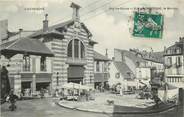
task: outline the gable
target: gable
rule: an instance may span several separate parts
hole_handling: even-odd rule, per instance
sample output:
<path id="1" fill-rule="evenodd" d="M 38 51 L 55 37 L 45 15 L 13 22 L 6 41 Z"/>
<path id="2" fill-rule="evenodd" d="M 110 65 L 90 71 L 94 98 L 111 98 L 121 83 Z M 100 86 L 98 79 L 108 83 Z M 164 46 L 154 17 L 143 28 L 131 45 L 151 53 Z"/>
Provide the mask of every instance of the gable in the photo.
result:
<path id="1" fill-rule="evenodd" d="M 74 21 L 73 20 L 70 20 L 54 25 L 48 27 L 47 31 L 43 31 L 43 29 L 41 29 L 32 34 L 30 37 L 35 38 L 40 38 L 46 36 L 46 37 L 51 36 L 59 38 L 63 38 L 64 37 L 64 33 L 68 30 L 66 29 L 70 27 L 68 26 L 75 25 L 76 25 Z M 84 23 L 80 23 L 80 27 L 83 28 L 88 35 L 88 38 L 92 36 L 92 35 L 91 33 L 85 25 Z"/>

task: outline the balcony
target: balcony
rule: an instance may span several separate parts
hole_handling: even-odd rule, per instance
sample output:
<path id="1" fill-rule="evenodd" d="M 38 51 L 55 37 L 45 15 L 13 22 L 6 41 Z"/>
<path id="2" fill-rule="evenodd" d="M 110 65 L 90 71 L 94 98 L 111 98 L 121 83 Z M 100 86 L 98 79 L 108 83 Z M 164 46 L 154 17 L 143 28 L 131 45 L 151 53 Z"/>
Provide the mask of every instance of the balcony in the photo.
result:
<path id="1" fill-rule="evenodd" d="M 67 58 L 67 59 L 66 63 L 72 65 L 86 65 L 87 63 L 86 59 L 82 58 L 74 58 L 71 57 Z"/>

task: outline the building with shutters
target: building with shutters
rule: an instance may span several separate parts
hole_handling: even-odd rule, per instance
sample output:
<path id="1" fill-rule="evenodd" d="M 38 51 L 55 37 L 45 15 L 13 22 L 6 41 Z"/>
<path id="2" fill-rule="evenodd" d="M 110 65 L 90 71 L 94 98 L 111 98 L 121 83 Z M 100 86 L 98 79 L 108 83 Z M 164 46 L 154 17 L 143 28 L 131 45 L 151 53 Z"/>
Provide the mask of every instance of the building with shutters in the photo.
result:
<path id="1" fill-rule="evenodd" d="M 177 42 L 173 45 L 167 48 L 165 48 L 164 54 L 165 70 L 165 75 L 166 79 L 165 79 L 168 83 L 172 84 L 177 87 L 184 87 L 184 37 L 180 37 L 179 41 Z"/>
<path id="2" fill-rule="evenodd" d="M 73 14 L 71 20 L 66 21 L 55 25 L 49 26 L 48 14 L 45 15 L 45 19 L 43 21 L 43 28 L 34 31 L 30 34 L 23 37 L 25 31 L 20 30 L 22 31 L 16 34 L 20 35 L 16 37 L 17 43 L 13 48 L 22 52 L 21 55 L 17 54 L 16 56 L 11 55 L 11 61 L 5 60 L 4 64 L 10 64 L 12 70 L 13 70 L 20 75 L 13 75 L 12 78 L 19 80 L 14 80 L 14 88 L 20 91 L 21 90 L 29 88 L 33 94 L 38 91 L 42 88 L 46 88 L 50 90 L 50 92 L 55 90 L 61 87 L 64 83 L 71 82 L 84 84 L 93 87 L 94 85 L 94 52 L 93 47 L 97 42 L 93 41 L 91 32 L 88 29 L 85 24 L 81 22 L 80 18 L 79 13 L 80 6 L 74 3 L 69 6 L 73 9 Z M 10 49 L 8 45 L 11 42 L 14 44 L 14 38 L 10 41 L 7 41 L 3 44 L 5 52 L 7 47 Z M 36 55 L 31 55 L 28 51 L 27 53 L 26 50 L 34 50 L 31 52 Z M 36 51 L 43 53 L 39 55 L 35 54 Z M 23 48 L 19 49 L 17 45 L 21 45 Z M 32 43 L 32 46 L 29 44 Z"/>
<path id="3" fill-rule="evenodd" d="M 112 61 L 108 58 L 107 53 L 107 51 L 105 56 L 101 54 L 96 51 L 94 51 L 94 86 L 96 89 L 101 87 L 105 87 L 103 88 L 107 87 L 109 76 L 110 78 L 109 70 L 109 66 L 111 62 Z"/>

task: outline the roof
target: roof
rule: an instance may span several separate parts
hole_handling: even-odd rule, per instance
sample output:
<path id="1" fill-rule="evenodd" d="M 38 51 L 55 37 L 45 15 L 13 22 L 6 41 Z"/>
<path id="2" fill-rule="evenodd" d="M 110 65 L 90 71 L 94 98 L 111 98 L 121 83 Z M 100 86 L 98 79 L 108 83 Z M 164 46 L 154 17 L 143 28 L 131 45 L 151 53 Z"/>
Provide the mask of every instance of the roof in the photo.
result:
<path id="1" fill-rule="evenodd" d="M 21 38 L 27 37 L 35 32 L 36 31 L 31 30 L 29 31 L 23 30 L 23 31 L 15 33 L 14 34 L 14 35 L 9 36 L 8 34 L 8 38 L 7 41 L 17 40 L 18 38 L 23 37 Z"/>
<path id="2" fill-rule="evenodd" d="M 119 62 L 115 61 L 113 63 L 117 69 L 121 74 L 123 76 L 125 77 L 123 78 L 131 78 L 129 74 L 129 73 L 132 74 L 133 74 L 133 73 L 126 63 L 122 62 L 117 61 Z"/>
<path id="3" fill-rule="evenodd" d="M 61 32 L 61 31 L 58 30 L 66 30 L 65 27 L 69 25 L 72 25 L 74 22 L 75 21 L 71 19 L 71 20 L 66 21 L 61 23 L 50 26 L 48 28 L 46 32 L 48 33 L 52 33 L 58 35 L 58 34 L 63 35 Z M 37 31 L 31 35 L 30 36 L 30 37 L 37 38 L 46 34 L 45 33 L 43 30 L 44 29 L 41 29 Z M 85 29 L 88 34 L 89 32 L 89 36 L 93 36 L 92 35 L 91 33 L 88 29 L 84 24 L 85 23 L 81 23 L 81 26 Z"/>
<path id="4" fill-rule="evenodd" d="M 122 56 L 125 56 L 131 59 L 134 63 L 135 65 L 136 63 L 137 62 L 145 62 L 145 60 L 137 55 L 133 52 L 127 50 L 115 49 L 119 51 L 124 55 Z"/>
<path id="5" fill-rule="evenodd" d="M 64 38 L 64 34 L 56 30 L 48 30 L 50 31 L 43 32 L 37 35 L 38 34 L 34 35 L 36 34 L 33 34 L 35 38 L 47 37 L 47 38 L 51 37 L 58 38 L 62 37 L 60 38 Z"/>
<path id="6" fill-rule="evenodd" d="M 180 55 L 184 53 L 184 38 L 182 39 L 180 39 L 179 42 L 175 42 L 175 43 L 176 44 L 172 45 L 166 49 L 164 55 L 172 55 L 179 54 Z M 179 49 L 178 48 L 182 50 L 180 51 L 182 52 L 178 53 L 174 50 Z M 173 50 L 169 53 L 167 53 L 168 50 Z"/>
<path id="7" fill-rule="evenodd" d="M 11 57 L 15 55 L 16 54 L 25 54 L 38 55 L 49 56 L 53 56 L 53 54 L 41 41 L 28 38 L 29 37 L 24 37 L 26 38 L 22 38 L 7 42 L 0 45 L 1 49 L 0 47 L 1 54 L 2 54 L 10 58 Z"/>
<path id="8" fill-rule="evenodd" d="M 49 26 L 47 31 L 45 32 L 54 32 L 57 31 L 57 33 L 59 32 L 57 30 L 60 28 L 64 28 L 64 27 L 73 23 L 75 22 L 73 20 L 69 20 L 55 25 Z M 29 36 L 34 38 L 36 37 L 40 37 L 39 36 L 44 34 L 44 33 L 43 29 L 41 29 L 37 31 L 31 35 Z M 62 33 L 61 32 L 61 34 L 62 34 Z"/>
<path id="9" fill-rule="evenodd" d="M 164 52 L 152 52 L 150 57 L 148 54 L 147 56 L 143 56 L 143 59 L 148 60 L 159 63 L 164 63 L 164 56 L 163 58 Z"/>
<path id="10" fill-rule="evenodd" d="M 101 54 L 96 51 L 94 51 L 94 58 L 95 60 L 104 61 L 109 61 L 111 60 L 107 57 Z"/>
<path id="11" fill-rule="evenodd" d="M 89 42 L 89 44 L 94 45 L 95 44 L 99 44 L 97 42 L 90 39 Z"/>
<path id="12" fill-rule="evenodd" d="M 142 57 L 138 57 L 143 60 L 150 61 L 158 63 L 163 63 L 164 61 L 164 60 L 163 56 L 164 52 L 153 52 L 141 51 L 134 49 L 130 49 L 131 52 L 135 54 L 133 55 L 138 54 Z"/>

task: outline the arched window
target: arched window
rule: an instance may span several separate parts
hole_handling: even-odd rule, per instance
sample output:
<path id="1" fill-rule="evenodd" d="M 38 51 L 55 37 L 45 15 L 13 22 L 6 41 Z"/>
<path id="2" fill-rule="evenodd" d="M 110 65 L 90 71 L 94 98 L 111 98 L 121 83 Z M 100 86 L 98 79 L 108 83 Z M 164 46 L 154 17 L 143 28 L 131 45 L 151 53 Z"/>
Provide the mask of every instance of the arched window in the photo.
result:
<path id="1" fill-rule="evenodd" d="M 73 46 L 72 41 L 70 41 L 68 45 L 68 50 L 67 51 L 68 53 L 68 57 L 72 57 L 72 44 Z"/>
<path id="2" fill-rule="evenodd" d="M 79 58 L 79 40 L 75 39 L 74 42 L 74 56 L 75 58 Z"/>
<path id="3" fill-rule="evenodd" d="M 68 45 L 68 49 L 67 47 L 68 52 L 67 53 L 68 57 L 80 58 L 84 58 L 85 56 L 85 49 L 84 45 L 80 40 L 76 39 L 72 40 L 71 40 Z"/>
<path id="4" fill-rule="evenodd" d="M 80 43 L 81 51 L 81 55 L 80 53 L 82 59 L 83 58 L 84 58 L 85 55 L 84 46 L 82 42 L 80 42 L 81 44 Z"/>

